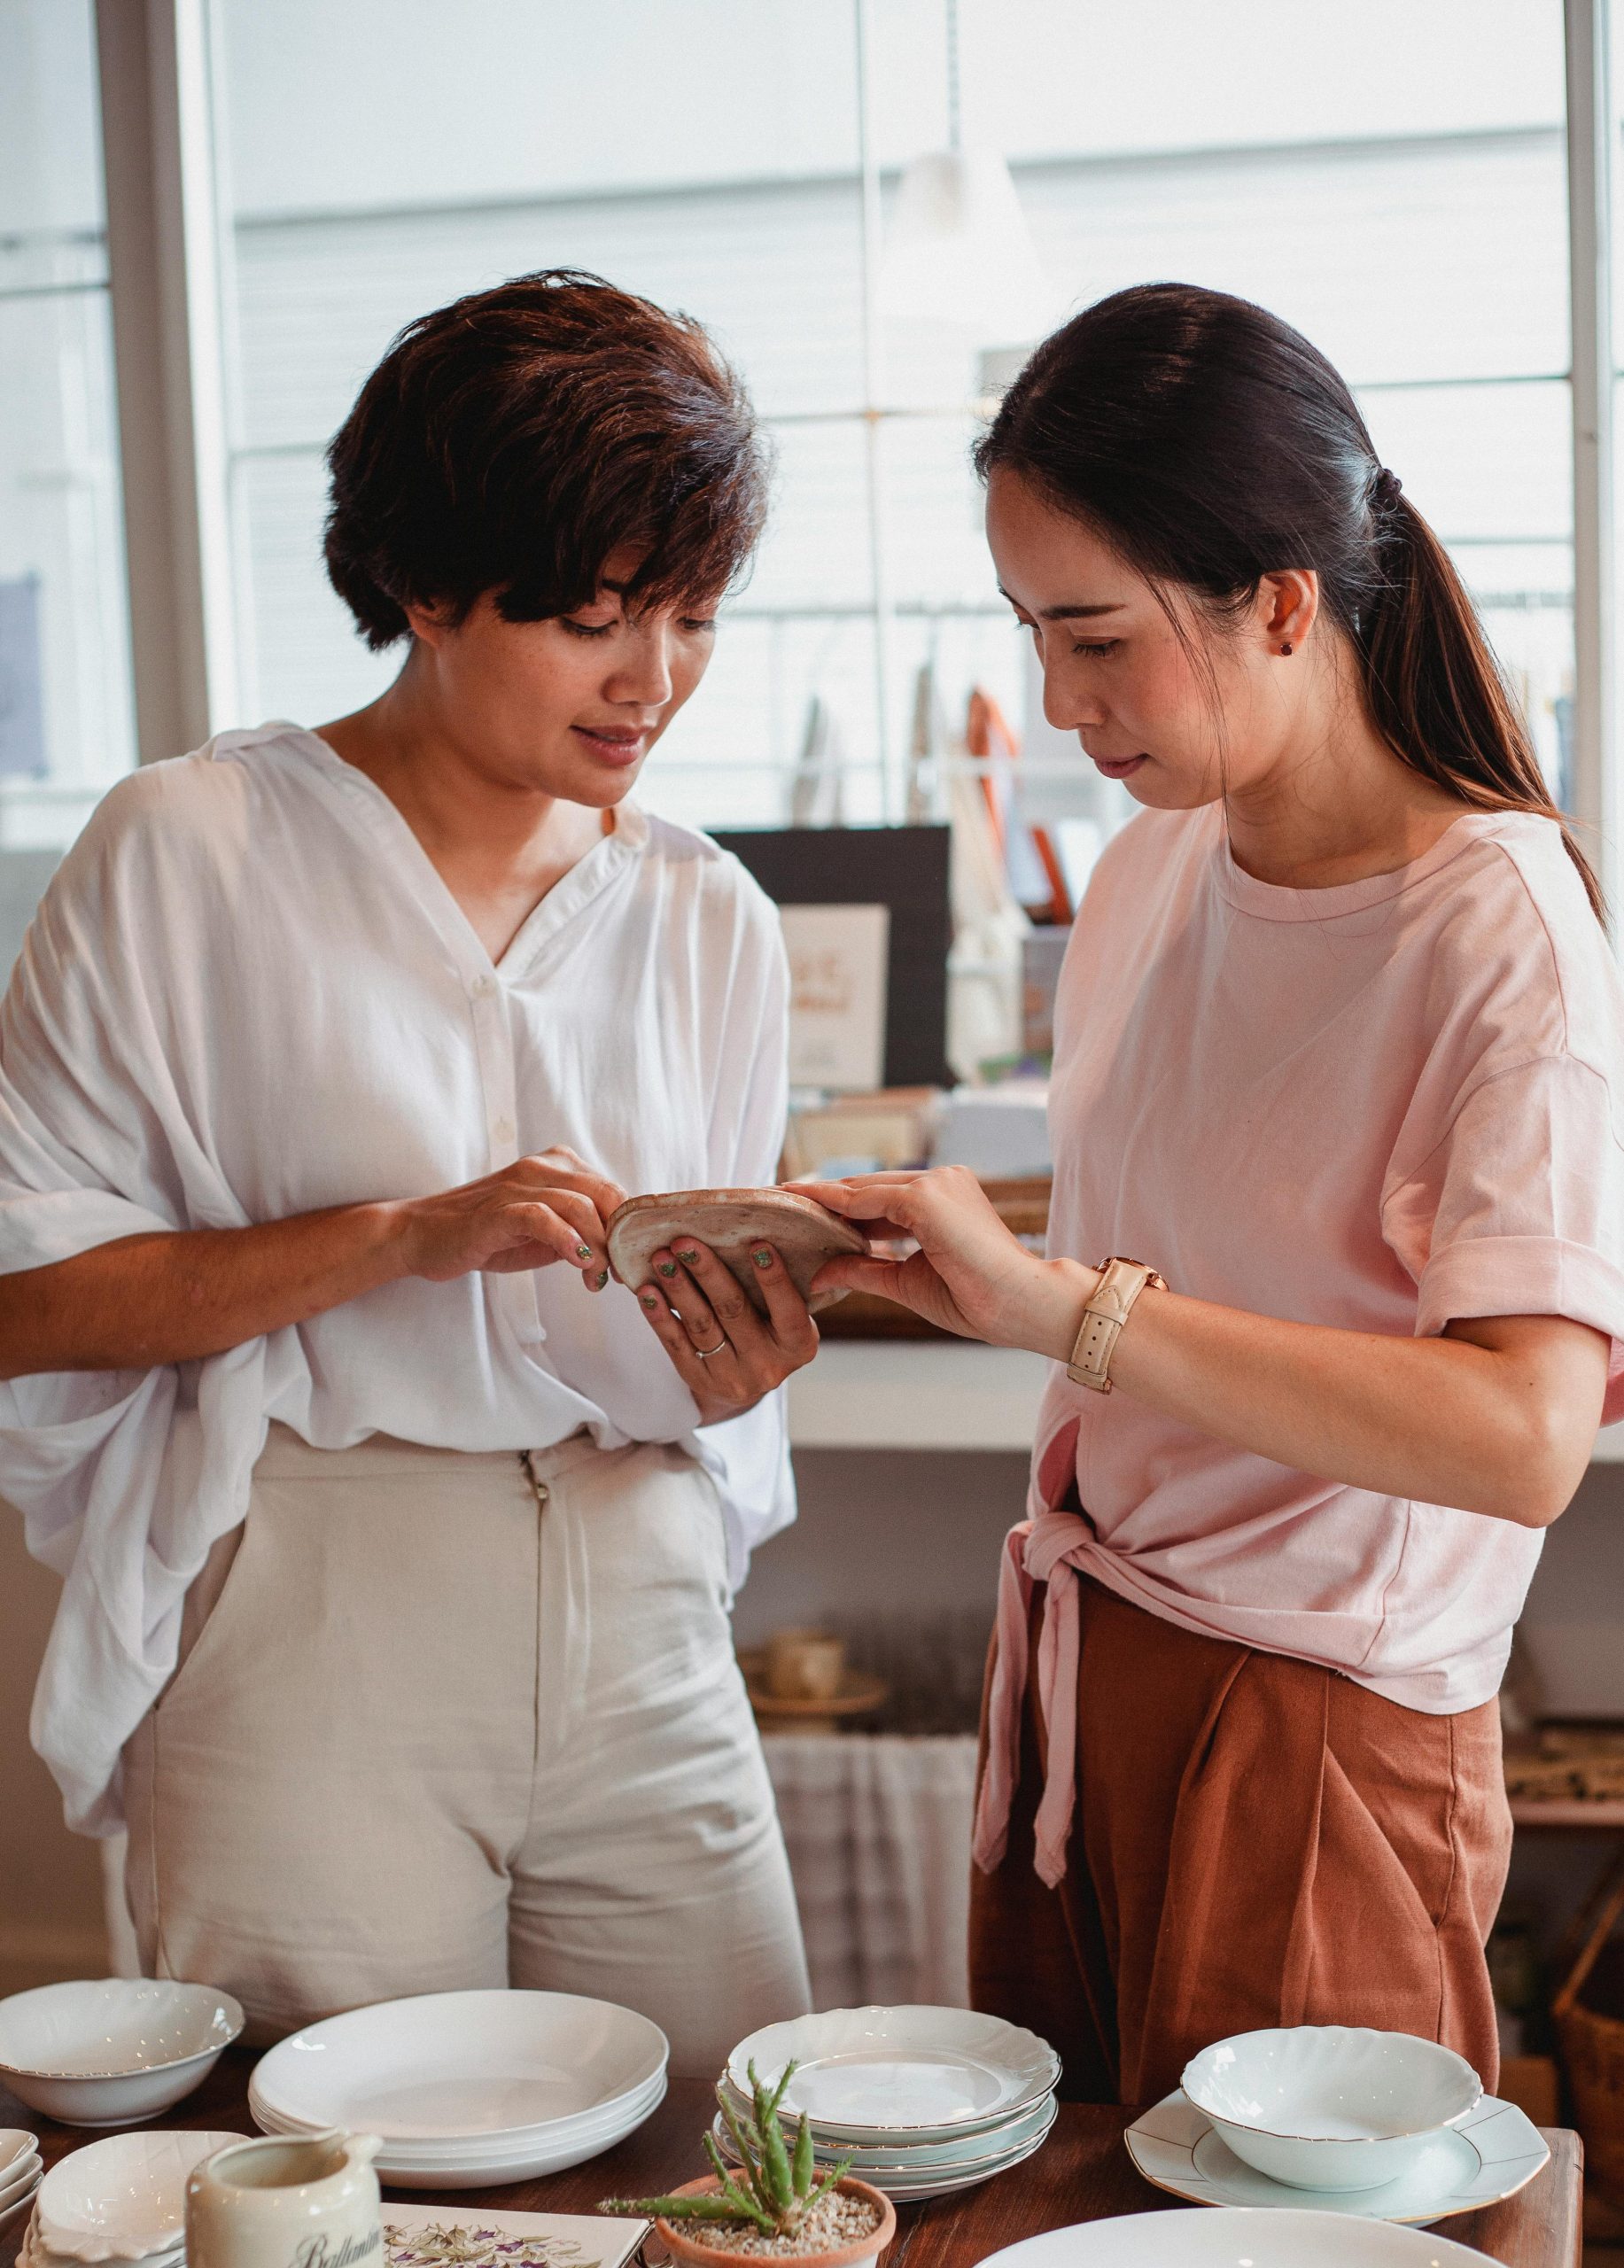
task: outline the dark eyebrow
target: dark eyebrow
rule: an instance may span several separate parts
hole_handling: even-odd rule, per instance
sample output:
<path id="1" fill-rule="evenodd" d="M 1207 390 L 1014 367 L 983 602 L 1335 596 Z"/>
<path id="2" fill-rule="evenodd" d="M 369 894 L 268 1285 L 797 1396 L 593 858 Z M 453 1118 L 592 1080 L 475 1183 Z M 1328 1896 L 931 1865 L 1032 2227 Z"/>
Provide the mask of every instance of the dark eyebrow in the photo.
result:
<path id="1" fill-rule="evenodd" d="M 1124 602 L 1113 602 L 1105 603 L 1063 605 L 1038 610 L 1038 618 L 1046 621 L 1061 621 L 1097 617 L 1121 610 Z M 999 584 L 1000 594 L 1014 607 L 1021 603 Z"/>

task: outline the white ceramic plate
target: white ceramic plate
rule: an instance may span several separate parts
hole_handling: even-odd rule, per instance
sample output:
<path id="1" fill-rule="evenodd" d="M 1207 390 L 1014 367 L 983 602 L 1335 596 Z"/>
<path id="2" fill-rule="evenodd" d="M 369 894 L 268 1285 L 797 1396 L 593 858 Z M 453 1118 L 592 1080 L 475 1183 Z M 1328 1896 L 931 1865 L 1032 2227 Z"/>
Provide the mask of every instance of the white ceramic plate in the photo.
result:
<path id="1" fill-rule="evenodd" d="M 727 2078 L 734 2097 L 749 2101 L 750 2062 L 765 2082 L 773 2080 L 789 2060 L 799 2064 L 781 2106 L 788 2119 L 807 2112 L 820 2138 L 877 2144 L 922 2144 L 1000 2123 L 1052 2092 L 1060 2076 L 1059 2057 L 1038 2036 L 991 2016 L 956 2008 L 905 2006 L 830 2011 L 768 2025 L 741 2042 L 729 2057 Z"/>
<path id="2" fill-rule="evenodd" d="M 0 2128 L 0 2184 L 14 2165 L 27 2156 L 38 2151 L 38 2137 L 21 2129 Z"/>
<path id="3" fill-rule="evenodd" d="M 307 2124 L 380 2133 L 393 2148 L 420 2141 L 534 2140 L 539 2130 L 636 2098 L 664 2070 L 669 2051 L 664 2034 L 649 2019 L 607 2001 L 541 1992 L 487 1990 L 417 1996 L 363 2008 L 319 2022 L 273 2047 L 255 2069 L 256 2097 L 274 2115 Z"/>
<path id="4" fill-rule="evenodd" d="M 382 2148 L 373 2161 L 381 2175 L 392 2179 L 410 2173 L 425 2178 L 439 2171 L 469 2172 L 547 2155 L 560 2168 L 606 2148 L 641 2124 L 664 2099 L 667 2081 L 663 2071 L 635 2094 L 578 2119 L 546 2123 L 522 2133 L 432 2142 L 403 2140 Z M 257 2124 L 266 2132 L 308 2136 L 324 2130 L 275 2114 L 254 2095 L 251 2084 L 248 2107 Z"/>
<path id="5" fill-rule="evenodd" d="M 43 2161 L 39 2153 L 35 2150 L 14 2161 L 0 2178 L 0 2210 L 38 2186 L 43 2172 Z"/>
<path id="6" fill-rule="evenodd" d="M 921 2202 L 960 2192 L 981 2184 L 1019 2166 L 1040 2149 L 1054 2123 L 1055 2112 L 1053 2109 L 1044 2128 L 1021 2146 L 1000 2155 L 996 2161 L 968 2167 L 951 2167 L 935 2174 L 880 2177 L 871 2172 L 861 2177 L 897 2202 Z"/>
<path id="7" fill-rule="evenodd" d="M 247 2139 L 238 2132 L 177 2131 L 116 2135 L 79 2148 L 56 2163 L 42 2182 L 36 2210 L 38 2239 L 50 2252 L 86 2263 L 131 2261 L 174 2250 L 183 2239 L 187 2176 L 203 2159 L 231 2142 Z"/>
<path id="8" fill-rule="evenodd" d="M 1487 2095 L 1460 2128 L 1445 2132 L 1421 2146 L 1415 2163 L 1392 2183 L 1364 2191 L 1308 2193 L 1272 2180 L 1234 2155 L 1210 2119 L 1178 2090 L 1129 2127 L 1125 2140 L 1135 2164 L 1146 2180 L 1172 2194 L 1212 2205 L 1301 2207 L 1310 2202 L 1316 2210 L 1418 2225 L 1508 2198 L 1525 2186 L 1549 2161 L 1550 2150 L 1523 2111 Z"/>
<path id="9" fill-rule="evenodd" d="M 404 2159 L 425 2167 L 439 2163 L 460 2163 L 510 2155 L 515 2143 L 589 2138 L 610 2130 L 623 2131 L 626 2118 L 643 2116 L 664 2096 L 666 2074 L 660 2070 L 643 2087 L 574 2118 L 538 2122 L 532 2128 L 447 2139 L 399 2138 L 387 2140 L 376 2163 Z M 248 2105 L 258 2124 L 267 2131 L 310 2136 L 324 2131 L 313 2121 L 296 2119 L 270 2107 L 256 2094 L 251 2079 Z"/>
<path id="10" fill-rule="evenodd" d="M 1057 2115 L 1053 2097 L 1049 2097 L 1036 2109 L 992 2138 L 995 2147 L 984 2148 L 989 2137 L 976 2136 L 974 2145 L 962 2142 L 904 2153 L 899 2158 L 874 2160 L 873 2154 L 857 2154 L 842 2146 L 817 2146 L 814 2157 L 821 2170 L 850 2161 L 850 2172 L 895 2196 L 913 2183 L 938 2183 L 962 2176 L 982 2180 L 1026 2155 L 1045 2138 Z M 734 2155 L 729 2133 L 719 2114 L 711 2126 L 713 2138 L 730 2161 Z"/>
<path id="11" fill-rule="evenodd" d="M 0 2208 L 0 2232 L 6 2230 L 22 2215 L 30 2209 L 37 2191 L 36 2183 L 6 2205 Z"/>
<path id="12" fill-rule="evenodd" d="M 909 2147 L 889 2143 L 872 2148 L 814 2139 L 814 2155 L 823 2164 L 850 2159 L 853 2173 L 866 2179 L 871 2168 L 880 2172 L 938 2171 L 1002 2155 L 1046 2128 L 1053 2106 L 1053 2097 L 1046 2094 L 1037 2104 L 992 2128 L 983 2129 L 941 2142 Z M 716 2133 L 721 2141 L 727 2131 L 719 2116 Z"/>
<path id="13" fill-rule="evenodd" d="M 1051 2230 L 988 2256 L 985 2268 L 1484 2268 L 1487 2256 L 1444 2239 L 1387 2223 L 1304 2210 L 1271 2212 L 1222 2208 L 1212 2212 L 1155 2211 Z"/>
<path id="14" fill-rule="evenodd" d="M 470 2141 L 429 2160 L 409 2143 L 379 2154 L 373 2162 L 381 2179 L 392 2187 L 452 2190 L 491 2186 L 559 2171 L 602 2154 L 645 2122 L 664 2099 L 666 2084 L 663 2072 L 648 2090 L 600 2118 L 543 2125 L 528 2133 L 496 2141 Z M 315 2129 L 276 2122 L 250 2094 L 250 2108 L 258 2124 L 268 2132 L 306 2133 Z"/>

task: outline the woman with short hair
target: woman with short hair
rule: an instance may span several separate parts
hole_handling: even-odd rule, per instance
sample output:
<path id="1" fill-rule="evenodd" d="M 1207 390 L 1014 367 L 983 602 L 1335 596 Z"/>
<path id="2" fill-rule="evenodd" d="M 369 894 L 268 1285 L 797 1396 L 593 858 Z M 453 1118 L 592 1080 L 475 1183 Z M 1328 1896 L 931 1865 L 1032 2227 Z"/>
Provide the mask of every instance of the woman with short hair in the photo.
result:
<path id="1" fill-rule="evenodd" d="M 914 1256 L 834 1261 L 817 1280 L 877 1290 L 954 1331 L 1050 1355 L 1028 1511 L 1005 1558 L 976 1830 L 971 1963 L 975 2000 L 1056 2039 L 1074 2096 L 1143 2103 L 1177 2086 L 1187 2056 L 1227 2034 L 1283 2023 L 1367 2023 L 1447 2041 L 1495 2085 L 1497 2034 L 1484 1955 L 1511 1845 L 1495 1696 L 1542 1539 L 1584 1473 L 1599 1419 L 1624 1414 L 1624 999 L 1589 868 L 1557 807 L 1448 554 L 1378 454 L 1348 387 L 1306 339 L 1258 307 L 1171 284 L 1117 293 L 1046 340 L 1014 383 L 978 451 L 998 582 L 1038 648 L 1047 717 L 1145 808 L 1106 850 L 1078 913 L 1058 989 L 1051 1115 L 1055 1178 L 1046 1261 L 1022 1252 L 969 1177 L 952 1171 L 818 1188 L 831 1207 L 915 1236 Z"/>
<path id="2" fill-rule="evenodd" d="M 400 1993 L 513 1982 L 628 2002 L 665 2027 L 676 2071 L 710 2075 L 743 2032 L 808 2005 L 804 1958 L 771 1790 L 730 1642 L 728 1604 L 754 1544 L 793 1516 L 781 1382 L 816 1348 L 808 1311 L 769 1247 L 758 1255 L 766 1319 L 703 1247 L 658 1254 L 649 1285 L 610 1288 L 603 1223 L 627 1191 L 771 1181 L 786 1112 L 786 966 L 774 910 L 732 857 L 630 800 L 642 764 L 710 661 L 716 607 L 760 532 L 764 466 L 748 402 L 699 326 L 584 275 L 522 276 L 414 322 L 391 347 L 330 448 L 330 576 L 374 649 L 408 641 L 402 670 L 377 701 L 318 732 L 276 722 L 142 770 L 106 796 L 43 900 L 4 1005 L 0 1047 L 0 1485 L 27 1514 L 30 1548 L 66 1579 L 35 1702 L 35 1733 L 82 1830 L 129 1827 L 128 1894 L 146 1969 L 231 1988 L 263 2040 L 332 2010 Z"/>

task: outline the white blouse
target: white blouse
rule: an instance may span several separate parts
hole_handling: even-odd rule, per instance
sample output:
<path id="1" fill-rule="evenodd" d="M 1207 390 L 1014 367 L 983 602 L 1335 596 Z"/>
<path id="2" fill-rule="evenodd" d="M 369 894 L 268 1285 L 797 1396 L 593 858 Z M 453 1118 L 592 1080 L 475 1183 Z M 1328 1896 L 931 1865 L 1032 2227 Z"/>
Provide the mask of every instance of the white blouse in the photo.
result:
<path id="1" fill-rule="evenodd" d="M 403 819 L 380 790 L 309 731 L 276 722 L 135 773 L 108 793 L 39 907 L 0 1015 L 0 1273 L 35 1268 L 138 1231 L 242 1227 L 337 1204 L 438 1192 L 563 1141 L 633 1192 L 772 1181 L 786 1109 L 787 968 L 775 909 L 734 859 L 702 836 L 622 804 L 613 829 L 544 897 L 495 967 Z M 593 1294 L 562 1264 L 540 1272 L 399 1282 L 214 1357 L 150 1371 L 42 1375 L 0 1384 L 0 1489 L 24 1511 L 30 1550 L 66 1579 L 35 1697 L 32 1737 L 62 1787 L 70 1825 L 104 1834 L 119 1826 L 119 1751 L 174 1669 L 183 1596 L 214 1541 L 240 1523 L 269 1420 L 335 1450 L 376 1433 L 469 1451 L 547 1447 L 586 1426 L 606 1449 L 634 1441 L 680 1442 L 712 1474 L 726 1517 L 735 1585 L 754 1545 L 795 1516 L 782 1392 L 738 1418 L 699 1428 L 696 1407 L 626 1288 Z"/>

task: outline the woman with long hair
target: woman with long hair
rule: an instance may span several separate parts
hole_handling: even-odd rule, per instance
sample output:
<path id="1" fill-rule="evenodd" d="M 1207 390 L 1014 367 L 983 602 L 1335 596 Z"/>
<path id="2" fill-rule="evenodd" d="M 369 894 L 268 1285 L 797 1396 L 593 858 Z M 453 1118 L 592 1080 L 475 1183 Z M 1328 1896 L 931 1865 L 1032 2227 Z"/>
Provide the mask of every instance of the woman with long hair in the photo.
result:
<path id="1" fill-rule="evenodd" d="M 1076 919 L 1059 987 L 1051 1112 L 1055 1178 L 1047 1261 L 1024 1253 L 964 1172 L 882 1177 L 818 1190 L 840 1212 L 916 1238 L 913 1256 L 834 1261 L 820 1281 L 874 1288 L 954 1331 L 1051 1356 L 1028 1509 L 1004 1561 L 975 1830 L 971 1969 L 976 2001 L 1056 2038 L 1073 2095 L 1142 2102 L 1176 2085 L 1188 2054 L 1227 2033 L 1283 2023 L 1367 2023 L 1447 2041 L 1495 2084 L 1496 2033 L 1484 1955 L 1511 1844 L 1495 1696 L 1542 1538 L 1582 1475 L 1602 1415 L 1624 1414 L 1624 1004 L 1591 872 L 1550 796 L 1467 598 L 1437 538 L 1379 457 L 1348 388 L 1308 341 L 1257 307 L 1213 291 L 1162 284 L 1124 291 L 1084 312 L 1036 351 L 977 449 L 998 581 L 1042 656 L 1046 716 L 1145 808 L 1106 850 Z"/>
<path id="2" fill-rule="evenodd" d="M 643 761 L 706 671 L 718 604 L 762 524 L 765 469 L 749 402 L 703 330 L 591 276 L 556 271 L 520 277 L 423 317 L 392 346 L 331 446 L 328 572 L 368 643 L 406 657 L 380 698 L 319 730 L 272 723 L 144 769 L 106 796 L 44 897 L 0 1020 L 0 1479 L 66 1587 L 35 1699 L 35 1735 L 82 1829 L 129 1826 L 128 1895 L 146 1970 L 230 1987 L 262 2040 L 333 2010 L 401 1993 L 514 1983 L 630 2002 L 665 2027 L 676 2071 L 710 2076 L 742 2031 L 807 2006 L 805 1961 L 770 1787 L 731 1643 L 728 1604 L 753 1543 L 793 1515 L 781 1383 L 817 1346 L 807 1309 L 770 1247 L 758 1252 L 765 1319 L 703 1246 L 661 1253 L 637 1293 L 609 1284 L 603 1224 L 626 1192 L 772 1179 L 786 1111 L 787 970 L 775 912 L 733 858 L 632 800 Z"/>

